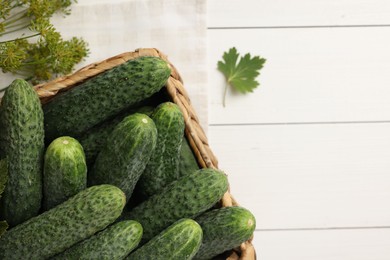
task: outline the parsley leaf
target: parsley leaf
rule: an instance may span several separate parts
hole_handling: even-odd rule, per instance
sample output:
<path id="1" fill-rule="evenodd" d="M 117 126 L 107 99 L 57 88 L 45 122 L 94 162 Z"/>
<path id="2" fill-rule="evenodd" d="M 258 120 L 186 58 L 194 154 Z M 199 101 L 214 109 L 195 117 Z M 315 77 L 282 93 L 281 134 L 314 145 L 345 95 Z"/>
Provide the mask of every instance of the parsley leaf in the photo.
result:
<path id="1" fill-rule="evenodd" d="M 259 71 L 263 66 L 266 60 L 258 56 L 250 57 L 252 56 L 248 53 L 243 56 L 238 60 L 239 56 L 238 50 L 234 47 L 227 52 L 224 52 L 223 57 L 223 61 L 218 61 L 218 69 L 225 75 L 227 82 L 224 93 L 223 102 L 223 106 L 225 106 L 225 102 L 228 85 L 229 85 L 239 92 L 244 93 L 252 92 L 260 84 L 256 81 L 256 77 L 260 74 Z"/>
<path id="2" fill-rule="evenodd" d="M 0 198 L 3 191 L 4 191 L 5 185 L 8 179 L 8 169 L 6 161 L 6 159 L 2 159 L 4 160 L 0 160 Z M 5 232 L 8 227 L 7 222 L 5 221 L 0 221 L 0 236 Z"/>

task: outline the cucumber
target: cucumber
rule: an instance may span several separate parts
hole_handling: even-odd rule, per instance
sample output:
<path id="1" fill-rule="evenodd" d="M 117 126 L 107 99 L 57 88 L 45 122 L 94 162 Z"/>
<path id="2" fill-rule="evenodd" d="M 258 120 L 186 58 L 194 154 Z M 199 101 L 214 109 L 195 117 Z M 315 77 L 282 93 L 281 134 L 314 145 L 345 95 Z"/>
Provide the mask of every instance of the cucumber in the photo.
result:
<path id="1" fill-rule="evenodd" d="M 58 137 L 63 136 L 70 136 L 77 138 L 87 130 L 96 125 L 117 114 L 124 109 L 135 106 L 141 101 L 149 97 L 160 90 L 165 85 L 170 73 L 170 68 L 167 62 L 157 57 L 144 56 L 126 62 L 85 81 L 78 86 L 60 94 L 44 105 L 46 140 L 49 142 Z"/>
<path id="2" fill-rule="evenodd" d="M 147 115 L 136 113 L 125 118 L 117 125 L 109 137 L 105 146 L 98 155 L 92 170 L 88 175 L 89 185 L 93 185 L 106 183 L 114 185 L 123 190 L 127 198 L 131 197 L 136 183 L 144 170 L 156 146 L 157 134 L 157 130 L 153 121 Z"/>
<path id="3" fill-rule="evenodd" d="M 193 258 L 200 246 L 202 238 L 202 230 L 198 223 L 191 219 L 181 219 L 176 222 L 164 230 L 144 245 L 129 255 L 125 260 L 164 260 L 168 259 L 173 260 L 188 260 Z"/>
<path id="4" fill-rule="evenodd" d="M 179 167 L 179 176 L 181 177 L 189 174 L 197 170 L 199 170 L 199 166 L 196 158 L 192 150 L 186 137 L 183 134 L 183 139 L 181 148 L 180 152 Z"/>
<path id="5" fill-rule="evenodd" d="M 8 225 L 6 221 L 0 221 L 0 237 L 5 233 L 8 228 Z"/>
<path id="6" fill-rule="evenodd" d="M 5 187 L 8 177 L 8 172 L 6 159 L 1 159 L 0 162 L 0 199 Z M 6 221 L 0 221 L 0 237 L 2 236 L 4 232 L 6 232 L 8 225 Z"/>
<path id="7" fill-rule="evenodd" d="M 142 236 L 142 226 L 136 221 L 128 220 L 130 221 L 122 221 L 114 224 L 85 240 L 73 246 L 62 253 L 54 257 L 53 260 L 85 260 L 92 259 L 119 260 L 125 257 L 135 248 L 136 248 Z"/>
<path id="8" fill-rule="evenodd" d="M 5 91 L 1 104 L 0 119 L 2 126 L 0 137 L 0 144 L 7 159 L 8 163 L 8 181 L 2 198 L 1 211 L 1 218 L 6 220 L 10 226 L 15 226 L 38 214 L 41 207 L 42 191 L 42 169 L 44 150 L 44 138 L 43 115 L 41 104 L 37 94 L 29 84 L 25 81 L 20 79 L 15 79 Z"/>
<path id="9" fill-rule="evenodd" d="M 249 239 L 252 235 L 255 229 L 256 223 L 255 218 L 251 212 L 243 207 L 235 206 L 231 207 L 226 207 L 212 210 L 204 213 L 196 218 L 195 221 L 201 225 L 204 234 L 202 244 L 194 259 L 210 259 L 226 251 L 234 248 L 238 246 L 243 242 Z"/>
<path id="10" fill-rule="evenodd" d="M 155 122 L 158 134 L 156 148 L 149 161 L 137 185 L 137 189 L 143 198 L 147 198 L 161 191 L 166 185 L 179 178 L 178 172 L 180 151 L 182 143 L 182 138 L 185 128 L 183 115 L 179 107 L 175 104 L 171 102 L 165 102 L 157 106 L 151 117 L 154 122 Z"/>
<path id="11" fill-rule="evenodd" d="M 77 140 L 71 137 L 66 136 L 64 137 L 60 137 L 54 140 L 48 147 L 45 154 L 44 161 L 43 184 L 43 193 L 44 191 L 43 202 L 44 208 L 47 210 L 65 201 L 87 187 L 87 168 L 83 148 Z"/>
<path id="12" fill-rule="evenodd" d="M 85 189 L 68 200 L 52 209 L 32 218 L 25 222 L 7 231 L 0 239 L 0 259 L 45 259 L 51 257 L 102 230 L 115 221 L 121 213 L 125 205 L 125 194 L 118 188 L 111 185 L 100 185 Z"/>
<path id="13" fill-rule="evenodd" d="M 129 211 L 124 211 L 121 219 L 132 219 L 140 222 L 144 229 L 144 233 L 141 244 L 149 240 L 163 230 L 176 221 L 182 218 L 193 218 L 210 208 L 222 198 L 223 194 L 227 191 L 228 185 L 227 176 L 221 171 L 213 169 L 201 169 L 176 181 L 172 182 L 161 191 L 135 207 Z"/>
<path id="14" fill-rule="evenodd" d="M 88 166 L 92 167 L 97 155 L 103 147 L 104 147 L 109 136 L 117 124 L 121 122 L 125 117 L 135 113 L 142 113 L 150 116 L 154 108 L 150 106 L 142 106 L 142 107 L 123 112 L 114 118 L 106 121 L 101 124 L 90 129 L 86 132 L 78 139 L 83 147 L 85 153 L 87 164 Z"/>

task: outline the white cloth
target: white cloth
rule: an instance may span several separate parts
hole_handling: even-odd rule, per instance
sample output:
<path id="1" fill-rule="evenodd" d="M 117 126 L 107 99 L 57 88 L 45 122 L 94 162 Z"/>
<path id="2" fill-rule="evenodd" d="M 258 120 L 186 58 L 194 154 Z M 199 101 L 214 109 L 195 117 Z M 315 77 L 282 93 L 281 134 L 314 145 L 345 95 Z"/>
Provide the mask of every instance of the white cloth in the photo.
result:
<path id="1" fill-rule="evenodd" d="M 72 5 L 71 14 L 65 17 L 61 16 L 53 17 L 52 21 L 64 38 L 68 39 L 72 36 L 82 37 L 89 45 L 90 55 L 76 68 L 125 52 L 134 50 L 138 48 L 157 48 L 167 55 L 169 60 L 176 66 L 184 81 L 184 85 L 189 95 L 203 127 L 207 131 L 207 41 L 206 0 L 98 0 L 79 0 L 78 3 Z M 1 87 L 10 82 L 10 76 L 0 78 Z"/>

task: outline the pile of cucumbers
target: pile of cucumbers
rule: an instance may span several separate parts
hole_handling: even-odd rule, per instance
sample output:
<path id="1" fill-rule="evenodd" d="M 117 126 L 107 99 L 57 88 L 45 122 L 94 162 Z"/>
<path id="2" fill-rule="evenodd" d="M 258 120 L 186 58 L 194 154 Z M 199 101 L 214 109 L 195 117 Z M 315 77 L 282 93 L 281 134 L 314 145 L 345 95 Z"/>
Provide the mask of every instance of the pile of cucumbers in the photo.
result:
<path id="1" fill-rule="evenodd" d="M 58 94 L 48 104 L 41 105 L 38 95 L 26 81 L 17 79 L 8 86 L 1 101 L 0 110 L 0 159 L 7 164 L 7 181 L 0 202 L 0 220 L 6 220 L 10 228 L 0 238 L 0 259 L 163 259 L 211 259 L 238 246 L 251 237 L 255 228 L 255 219 L 252 213 L 246 209 L 238 206 L 219 208 L 218 203 L 228 189 L 228 180 L 223 172 L 216 169 L 200 168 L 184 134 L 185 125 L 182 110 L 165 96 L 164 87 L 171 73 L 169 64 L 160 58 L 144 56 L 128 61 L 81 83 L 68 91 Z"/>

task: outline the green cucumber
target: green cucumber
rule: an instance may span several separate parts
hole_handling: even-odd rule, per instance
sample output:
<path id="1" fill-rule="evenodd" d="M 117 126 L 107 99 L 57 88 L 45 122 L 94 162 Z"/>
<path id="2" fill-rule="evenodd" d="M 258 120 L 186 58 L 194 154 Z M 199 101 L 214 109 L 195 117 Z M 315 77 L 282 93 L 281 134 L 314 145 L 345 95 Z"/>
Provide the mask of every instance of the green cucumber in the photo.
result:
<path id="1" fill-rule="evenodd" d="M 156 146 L 157 134 L 157 130 L 155 124 L 147 115 L 136 113 L 125 118 L 117 125 L 109 137 L 105 146 L 98 155 L 92 170 L 88 175 L 89 185 L 93 185 L 106 183 L 114 185 L 123 190 L 127 198 L 131 197 L 136 183 L 144 170 Z"/>
<path id="2" fill-rule="evenodd" d="M 142 113 L 150 116 L 154 108 L 150 106 L 142 106 L 142 107 L 123 112 L 114 118 L 106 121 L 101 124 L 90 129 L 86 132 L 78 139 L 84 149 L 85 154 L 87 163 L 88 166 L 92 166 L 100 150 L 104 147 L 109 136 L 114 129 L 116 125 L 122 121 L 125 117 L 135 113 Z"/>
<path id="3" fill-rule="evenodd" d="M 181 148 L 180 152 L 179 169 L 179 176 L 181 177 L 189 174 L 197 170 L 199 170 L 199 166 L 196 158 L 192 150 L 186 137 L 183 134 L 183 139 Z"/>
<path id="4" fill-rule="evenodd" d="M 122 219 L 132 219 L 140 222 L 144 229 L 144 234 L 141 243 L 146 242 L 173 223 L 182 218 L 193 218 L 210 208 L 219 201 L 227 190 L 228 186 L 227 176 L 221 171 L 213 169 L 202 169 L 173 182 L 165 187 L 162 191 L 156 194 L 129 211 L 124 212 Z"/>
<path id="5" fill-rule="evenodd" d="M 124 193 L 117 187 L 110 185 L 98 185 L 86 189 L 80 192 L 65 202 L 48 211 L 30 219 L 6 232 L 0 239 L 0 259 L 44 259 L 49 258 L 59 253 L 105 228 L 116 220 L 123 210 L 126 201 Z"/>
<path id="6" fill-rule="evenodd" d="M 196 218 L 195 221 L 200 224 L 204 233 L 202 244 L 194 259 L 210 259 L 226 251 L 236 247 L 251 237 L 255 229 L 256 223 L 254 215 L 248 210 L 242 207 L 236 206 L 232 207 L 224 207 L 206 212 Z"/>
<path id="7" fill-rule="evenodd" d="M 90 259 L 119 260 L 125 258 L 134 249 L 138 246 L 142 236 L 142 226 L 136 221 L 128 220 L 130 221 L 122 221 L 114 224 L 85 240 L 71 247 L 53 258 L 53 260 L 86 260 Z"/>
<path id="8" fill-rule="evenodd" d="M 202 230 L 198 223 L 191 219 L 181 219 L 176 222 L 164 230 L 159 234 L 153 238 L 147 243 L 129 255 L 125 260 L 164 260 L 168 259 L 173 260 L 189 260 L 193 258 L 200 246 L 202 239 Z"/>
<path id="9" fill-rule="evenodd" d="M 78 86 L 60 94 L 44 105 L 45 126 L 46 140 L 49 142 L 58 137 L 63 136 L 71 136 L 75 138 L 79 137 L 87 130 L 126 109 L 135 106 L 140 102 L 156 93 L 165 85 L 170 73 L 170 68 L 167 62 L 158 57 L 144 56 L 126 62 L 85 81 Z"/>
<path id="10" fill-rule="evenodd" d="M 48 147 L 45 154 L 44 161 L 43 184 L 43 205 L 46 210 L 50 209 L 59 204 L 65 201 L 87 187 L 87 168 L 83 148 L 77 140 L 71 137 L 66 136 L 64 137 L 60 137 L 54 140 Z"/>
<path id="11" fill-rule="evenodd" d="M 5 233 L 8 228 L 8 225 L 6 221 L 0 221 L 0 237 Z"/>
<path id="12" fill-rule="evenodd" d="M 1 213 L 1 217 L 7 221 L 10 226 L 15 226 L 38 214 L 41 207 L 42 191 L 42 169 L 44 150 L 44 139 L 43 114 L 41 104 L 37 94 L 29 84 L 25 81 L 20 79 L 15 79 L 5 91 L 1 104 L 0 119 L 2 126 L 0 137 L 0 144 L 7 159 L 8 165 L 8 181 L 2 198 Z"/>
<path id="13" fill-rule="evenodd" d="M 5 188 L 6 182 L 7 184 L 8 174 L 8 168 L 7 170 L 8 165 L 6 161 L 6 159 L 1 159 L 0 162 L 0 198 Z M 0 237 L 7 231 L 8 225 L 6 221 L 0 221 Z"/>
<path id="14" fill-rule="evenodd" d="M 171 102 L 165 102 L 157 106 L 151 117 L 154 122 L 155 122 L 158 134 L 156 148 L 149 161 L 137 185 L 137 190 L 145 199 L 160 191 L 168 184 L 179 178 L 178 172 L 180 151 L 182 143 L 182 138 L 185 128 L 183 115 L 179 107 L 175 104 Z"/>

